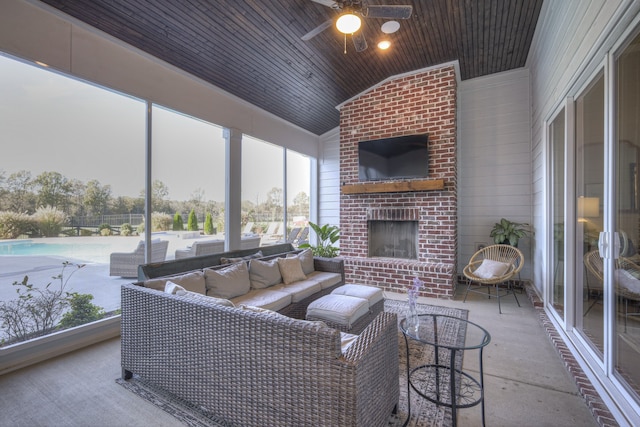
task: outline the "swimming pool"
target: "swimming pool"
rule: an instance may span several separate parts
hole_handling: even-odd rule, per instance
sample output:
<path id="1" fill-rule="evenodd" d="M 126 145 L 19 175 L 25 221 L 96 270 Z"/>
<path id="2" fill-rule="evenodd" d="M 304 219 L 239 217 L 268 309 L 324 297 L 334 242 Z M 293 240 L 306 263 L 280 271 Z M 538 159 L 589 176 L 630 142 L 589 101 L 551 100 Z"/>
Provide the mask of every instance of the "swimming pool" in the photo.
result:
<path id="1" fill-rule="evenodd" d="M 34 242 L 31 240 L 21 240 L 19 241 L 0 242 L 0 256 L 55 256 L 88 262 L 103 263 L 108 263 L 111 250 L 109 244 L 89 243 L 60 243 Z"/>

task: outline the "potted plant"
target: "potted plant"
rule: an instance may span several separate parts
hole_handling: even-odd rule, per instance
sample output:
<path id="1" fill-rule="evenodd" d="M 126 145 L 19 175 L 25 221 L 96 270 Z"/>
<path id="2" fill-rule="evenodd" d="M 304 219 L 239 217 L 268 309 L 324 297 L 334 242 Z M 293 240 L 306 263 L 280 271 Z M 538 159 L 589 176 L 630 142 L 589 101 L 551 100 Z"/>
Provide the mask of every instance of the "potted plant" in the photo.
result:
<path id="1" fill-rule="evenodd" d="M 340 231 L 338 226 L 326 224 L 322 226 L 309 222 L 309 226 L 316 234 L 318 238 L 318 242 L 317 246 L 313 246 L 308 243 L 304 243 L 299 246 L 299 248 L 311 248 L 314 256 L 326 257 L 331 258 L 337 256 L 339 251 L 338 247 L 333 246 L 334 243 L 340 239 Z"/>
<path id="2" fill-rule="evenodd" d="M 513 222 L 503 218 L 497 223 L 495 223 L 490 233 L 490 237 L 492 237 L 495 244 L 508 244 L 517 248 L 519 239 L 528 235 L 529 231 L 528 228 L 529 224 Z"/>

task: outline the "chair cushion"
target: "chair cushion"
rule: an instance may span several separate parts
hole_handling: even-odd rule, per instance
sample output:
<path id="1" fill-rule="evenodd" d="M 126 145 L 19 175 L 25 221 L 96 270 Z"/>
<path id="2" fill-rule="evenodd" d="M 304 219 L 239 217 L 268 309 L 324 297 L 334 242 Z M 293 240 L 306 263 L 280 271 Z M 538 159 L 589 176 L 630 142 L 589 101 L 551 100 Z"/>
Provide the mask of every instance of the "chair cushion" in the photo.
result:
<path id="1" fill-rule="evenodd" d="M 302 270 L 306 276 L 310 274 L 315 271 L 314 264 L 313 254 L 311 249 L 306 249 L 301 252 L 297 254 L 287 254 L 287 258 L 298 258 L 301 262 Z"/>
<path id="2" fill-rule="evenodd" d="M 504 275 L 509 269 L 510 265 L 506 263 L 501 262 L 489 259 L 484 259 L 481 264 L 473 273 L 475 275 L 480 278 L 489 279 L 494 277 L 498 277 Z"/>
<path id="3" fill-rule="evenodd" d="M 280 271 L 284 284 L 289 284 L 297 281 L 304 280 L 307 278 L 302 269 L 300 258 L 278 258 L 277 260 Z"/>
<path id="4" fill-rule="evenodd" d="M 292 300 L 292 296 L 284 292 L 280 292 L 270 289 L 261 289 L 259 290 L 252 290 L 245 294 L 232 299 L 232 301 L 236 306 L 244 304 L 245 305 L 259 307 L 266 309 L 277 311 L 291 304 Z"/>
<path id="5" fill-rule="evenodd" d="M 206 289 L 206 295 L 229 299 L 245 294 L 250 291 L 250 281 L 248 268 L 246 262 L 241 262 L 225 268 L 216 270 L 208 268 L 204 269 Z"/>
<path id="6" fill-rule="evenodd" d="M 182 287 L 186 290 L 202 294 L 206 294 L 205 278 L 204 273 L 200 271 L 193 272 L 181 275 L 164 278 L 151 279 L 144 282 L 144 287 L 160 290 L 165 290 L 166 282 L 170 281 Z"/>
<path id="7" fill-rule="evenodd" d="M 269 261 L 263 261 L 254 259 L 249 262 L 249 270 L 251 286 L 252 289 L 263 289 L 278 284 L 282 282 L 282 278 L 278 264 L 276 259 Z"/>

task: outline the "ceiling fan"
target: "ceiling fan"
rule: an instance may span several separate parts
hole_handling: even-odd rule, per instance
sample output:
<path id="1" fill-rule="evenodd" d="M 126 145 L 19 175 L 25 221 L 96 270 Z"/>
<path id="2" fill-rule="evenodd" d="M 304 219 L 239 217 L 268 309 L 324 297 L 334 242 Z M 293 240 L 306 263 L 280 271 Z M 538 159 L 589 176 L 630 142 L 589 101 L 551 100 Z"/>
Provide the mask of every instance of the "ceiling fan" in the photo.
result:
<path id="1" fill-rule="evenodd" d="M 412 15 L 412 5 L 369 5 L 363 0 L 346 0 L 342 1 L 324 0 L 310 0 L 340 12 L 340 15 L 336 21 L 336 26 L 340 32 L 346 35 L 351 33 L 356 52 L 360 52 L 367 49 L 367 43 L 362 31 L 358 31 L 361 23 L 358 15 L 367 18 L 396 19 L 407 19 Z M 306 42 L 333 25 L 333 18 L 321 24 L 300 38 Z"/>

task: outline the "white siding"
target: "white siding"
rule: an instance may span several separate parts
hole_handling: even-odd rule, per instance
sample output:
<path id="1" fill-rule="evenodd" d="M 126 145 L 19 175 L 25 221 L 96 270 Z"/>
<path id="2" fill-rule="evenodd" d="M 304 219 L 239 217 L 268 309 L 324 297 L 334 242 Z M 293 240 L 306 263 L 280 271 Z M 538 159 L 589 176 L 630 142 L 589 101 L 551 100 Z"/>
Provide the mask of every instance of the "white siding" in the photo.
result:
<path id="1" fill-rule="evenodd" d="M 320 151 L 318 157 L 319 184 L 318 199 L 318 216 L 317 223 L 322 224 L 327 224 L 340 225 L 340 170 L 339 135 L 339 128 L 336 128 L 320 136 Z"/>
<path id="2" fill-rule="evenodd" d="M 527 69 L 518 70 L 465 81 L 459 83 L 458 100 L 458 265 L 460 273 L 474 252 L 478 243 L 487 244 L 492 243 L 489 233 L 494 224 L 503 217 L 516 222 L 531 223 L 531 175 L 529 77 Z M 521 273 L 523 279 L 531 278 L 530 237 L 520 240 L 519 247 L 525 255 L 525 266 Z"/>

